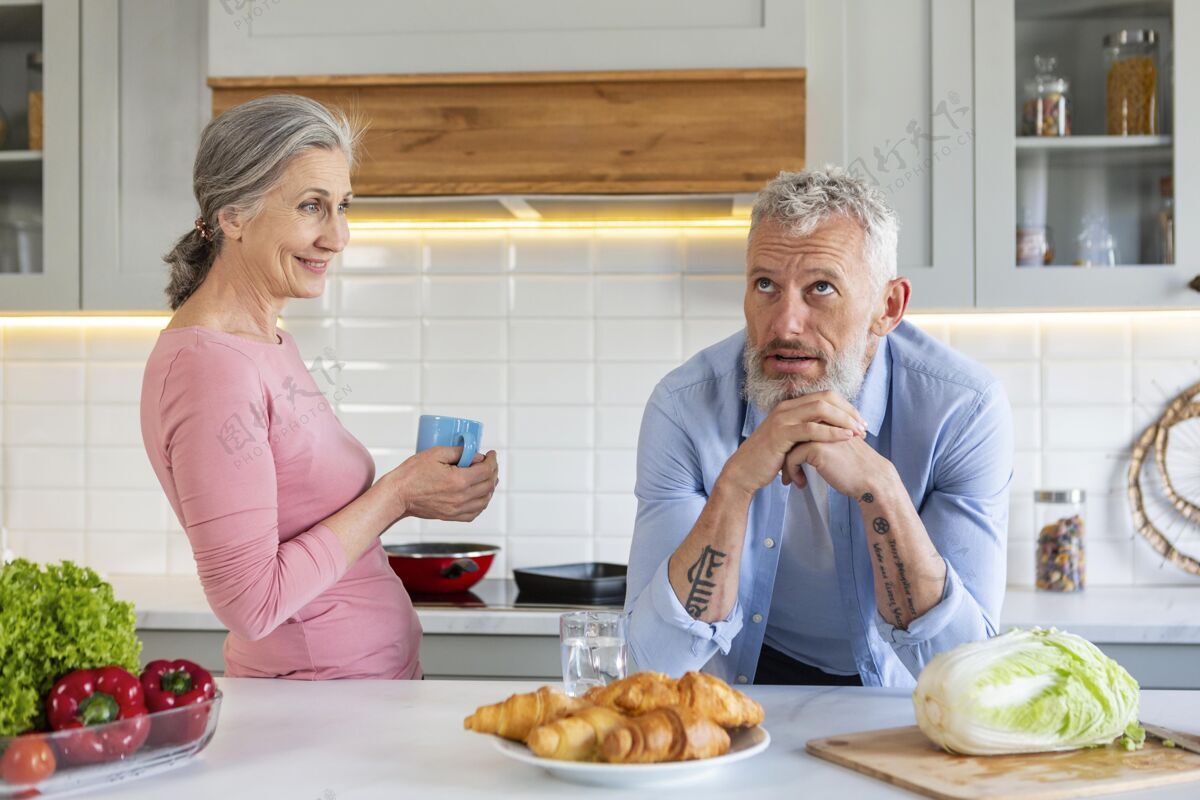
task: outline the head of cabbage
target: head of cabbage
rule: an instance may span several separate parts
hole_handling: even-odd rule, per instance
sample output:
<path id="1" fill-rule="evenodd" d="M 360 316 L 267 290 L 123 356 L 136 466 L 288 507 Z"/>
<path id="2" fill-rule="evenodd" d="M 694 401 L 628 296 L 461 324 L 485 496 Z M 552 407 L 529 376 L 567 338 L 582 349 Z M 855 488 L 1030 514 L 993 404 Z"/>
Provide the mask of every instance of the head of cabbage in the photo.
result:
<path id="1" fill-rule="evenodd" d="M 1107 745 L 1120 737 L 1128 750 L 1140 746 L 1146 736 L 1138 723 L 1139 686 L 1129 673 L 1087 640 L 1069 633 L 1037 628 L 1030 630 L 1015 629 L 985 641 L 966 643 L 935 656 L 921 672 L 912 698 L 919 728 L 934 742 L 952 753 L 983 755 L 1064 750 Z"/>

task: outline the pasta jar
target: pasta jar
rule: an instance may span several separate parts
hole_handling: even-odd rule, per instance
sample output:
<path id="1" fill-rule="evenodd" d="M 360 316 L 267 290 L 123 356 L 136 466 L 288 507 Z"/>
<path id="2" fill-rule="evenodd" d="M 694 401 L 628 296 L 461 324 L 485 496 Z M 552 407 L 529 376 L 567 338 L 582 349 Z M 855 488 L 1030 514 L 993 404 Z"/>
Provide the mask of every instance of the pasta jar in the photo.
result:
<path id="1" fill-rule="evenodd" d="M 1079 489 L 1049 491 L 1041 490 L 1034 493 L 1035 527 L 1038 531 L 1036 561 L 1036 588 L 1043 590 L 1065 592 L 1081 591 L 1085 585 L 1086 566 L 1084 544 L 1084 525 L 1085 492 Z"/>
<path id="2" fill-rule="evenodd" d="M 1155 135 L 1159 133 L 1158 116 L 1158 33 L 1153 30 L 1122 30 L 1105 36 L 1103 41 L 1106 73 L 1106 130 L 1109 135 Z"/>
<path id="3" fill-rule="evenodd" d="M 1025 84 L 1025 98 L 1022 108 L 1020 136 L 1068 136 L 1071 132 L 1069 80 L 1055 74 L 1056 57 L 1037 55 L 1035 59 L 1035 77 Z"/>

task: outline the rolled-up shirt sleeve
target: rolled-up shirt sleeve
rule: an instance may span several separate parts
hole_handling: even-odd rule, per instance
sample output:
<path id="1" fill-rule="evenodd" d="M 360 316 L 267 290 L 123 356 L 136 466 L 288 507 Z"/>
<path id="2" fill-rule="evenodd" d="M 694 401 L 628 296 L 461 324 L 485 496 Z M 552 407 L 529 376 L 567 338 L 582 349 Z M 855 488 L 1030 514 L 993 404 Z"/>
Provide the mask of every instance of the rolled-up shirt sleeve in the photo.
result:
<path id="1" fill-rule="evenodd" d="M 903 629 L 891 625 L 876 611 L 876 628 L 915 677 L 934 655 L 964 642 L 986 639 L 996 634 L 1006 579 L 1006 552 L 1009 497 L 1013 459 L 1013 432 L 1010 405 L 998 382 L 982 393 L 934 470 L 934 487 L 918 511 L 932 542 L 946 563 L 947 571 L 941 601 Z"/>
<path id="2" fill-rule="evenodd" d="M 728 654 L 732 641 L 742 627 L 742 610 L 737 602 L 726 619 L 710 623 L 696 620 L 687 613 L 668 581 L 668 560 L 695 525 L 707 501 L 699 460 L 692 440 L 685 431 L 668 390 L 660 383 L 652 394 L 643 417 L 638 443 L 636 494 L 638 506 L 628 567 L 626 609 L 630 615 L 629 642 L 633 657 L 639 667 L 675 675 L 702 668 L 718 651 Z"/>
<path id="3" fill-rule="evenodd" d="M 170 478 L 174 482 L 181 509 L 181 522 L 190 541 L 203 590 L 217 618 L 235 635 L 251 641 L 263 638 L 338 580 L 348 567 L 345 551 L 333 531 L 321 523 L 283 542 L 279 540 L 277 476 L 265 425 L 268 406 L 257 367 L 245 354 L 219 344 L 204 342 L 181 349 L 172 363 L 163 387 L 161 429 Z M 236 457 L 230 446 L 231 437 L 241 437 L 243 444 Z"/>

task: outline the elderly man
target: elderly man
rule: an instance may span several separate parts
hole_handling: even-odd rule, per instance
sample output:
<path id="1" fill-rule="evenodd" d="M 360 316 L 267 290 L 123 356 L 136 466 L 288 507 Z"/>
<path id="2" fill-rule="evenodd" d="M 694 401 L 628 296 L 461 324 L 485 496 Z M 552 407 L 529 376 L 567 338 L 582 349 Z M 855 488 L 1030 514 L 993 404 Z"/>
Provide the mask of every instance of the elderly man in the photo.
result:
<path id="1" fill-rule="evenodd" d="M 909 280 L 896 277 L 897 221 L 877 189 L 833 168 L 778 175 L 756 198 L 748 241 L 744 331 L 704 350 L 661 380 L 648 402 L 639 437 L 636 491 L 638 507 L 628 575 L 630 646 L 639 667 L 677 673 L 703 667 L 733 683 L 913 686 L 921 667 L 938 651 L 995 634 L 1004 590 L 1007 511 L 1013 452 L 1011 414 L 1003 389 L 986 370 L 902 320 L 912 291 Z"/>

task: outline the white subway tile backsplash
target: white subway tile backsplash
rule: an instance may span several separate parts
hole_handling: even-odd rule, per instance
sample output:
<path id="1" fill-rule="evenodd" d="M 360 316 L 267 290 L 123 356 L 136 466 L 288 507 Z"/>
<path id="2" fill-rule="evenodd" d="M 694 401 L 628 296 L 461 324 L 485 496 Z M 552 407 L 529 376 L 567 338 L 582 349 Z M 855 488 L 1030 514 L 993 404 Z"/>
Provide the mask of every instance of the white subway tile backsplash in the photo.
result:
<path id="1" fill-rule="evenodd" d="M 166 534 L 166 557 L 167 561 L 166 572 L 171 575 L 195 575 L 197 569 L 195 559 L 189 541 L 183 532 Z"/>
<path id="2" fill-rule="evenodd" d="M 1036 556 L 1034 543 L 1027 541 L 1014 542 L 1010 540 L 1007 552 L 1007 585 L 1011 587 L 1033 588 L 1035 584 L 1036 570 Z"/>
<path id="3" fill-rule="evenodd" d="M 596 278 L 596 314 L 601 317 L 676 317 L 682 312 L 681 283 L 680 276 L 676 275 L 626 276 L 603 275 Z"/>
<path id="4" fill-rule="evenodd" d="M 1071 488 L 1082 488 L 1091 493 L 1104 493 L 1123 490 L 1125 483 L 1125 474 L 1128 464 L 1128 456 L 1115 454 L 1101 454 L 1083 451 L 1053 450 L 1043 454 L 1043 482 L 1046 489 Z"/>
<path id="5" fill-rule="evenodd" d="M 6 360 L 82 359 L 85 355 L 84 336 L 83 328 L 68 326 L 61 327 L 16 327 L 5 329 L 4 356 Z"/>
<path id="6" fill-rule="evenodd" d="M 445 318 L 468 317 L 501 318 L 505 316 L 507 308 L 507 278 L 499 277 L 428 276 L 422 279 L 423 305 L 423 314 L 428 317 Z"/>
<path id="7" fill-rule="evenodd" d="M 502 360 L 506 358 L 507 348 L 507 323 L 503 320 L 440 319 L 424 321 L 422 326 L 423 358 L 427 361 L 465 361 Z"/>
<path id="8" fill-rule="evenodd" d="M 595 410 L 588 406 L 511 406 L 509 413 L 510 427 L 513 441 L 524 447 L 583 448 L 591 448 L 594 443 Z"/>
<path id="9" fill-rule="evenodd" d="M 1019 450 L 1014 453 L 1013 476 L 1010 490 L 1010 494 L 1027 494 L 1042 487 L 1041 453 L 1039 451 Z"/>
<path id="10" fill-rule="evenodd" d="M 157 341 L 161 327 L 165 327 L 167 321 L 164 319 L 161 324 L 150 327 L 137 326 L 125 328 L 121 327 L 104 327 L 86 328 L 85 335 L 86 358 L 91 362 L 103 360 L 128 361 L 144 365 Z"/>
<path id="11" fill-rule="evenodd" d="M 600 447 L 619 448 L 627 448 L 636 447 L 644 409 L 642 405 L 617 406 L 613 405 L 601 405 L 596 408 L 597 429 L 596 427 L 596 445 Z"/>
<path id="12" fill-rule="evenodd" d="M 87 365 L 86 374 L 86 395 L 88 403 L 113 403 L 140 404 L 142 378 L 145 368 L 144 363 L 92 362 Z"/>
<path id="13" fill-rule="evenodd" d="M 7 462 L 4 484 L 13 488 L 81 488 L 84 484 L 84 451 L 74 447 L 24 447 L 12 446 L 7 449 Z M 142 459 L 146 460 L 143 452 Z"/>
<path id="14" fill-rule="evenodd" d="M 340 270 L 347 273 L 362 272 L 379 274 L 386 273 L 415 273 L 420 271 L 422 255 L 420 234 L 404 232 L 355 231 L 341 256 Z"/>
<path id="15" fill-rule="evenodd" d="M 8 543 L 16 556 L 39 562 L 53 562 L 69 560 L 79 564 L 87 564 L 86 539 L 83 530 L 71 531 L 26 531 L 9 529 L 8 534 Z"/>
<path id="16" fill-rule="evenodd" d="M 626 232 L 601 230 L 596 233 L 594 247 L 594 269 L 596 273 L 676 273 L 680 271 L 682 262 L 682 243 L 680 237 L 666 236 L 652 232 Z"/>
<path id="17" fill-rule="evenodd" d="M 1191 575 L 1164 558 L 1145 540 L 1140 537 L 1132 542 L 1133 552 L 1133 582 L 1139 585 L 1159 585 L 1200 586 L 1200 576 Z"/>
<path id="18" fill-rule="evenodd" d="M 336 328 L 332 319 L 310 319 L 300 318 L 287 321 L 284 327 L 295 341 L 298 350 L 304 360 L 309 363 L 315 358 L 326 352 L 336 353 Z M 145 364 L 145 358 L 140 363 Z"/>
<path id="19" fill-rule="evenodd" d="M 87 408 L 86 437 L 88 445 L 143 446 L 140 424 L 140 413 L 138 405 L 89 405 Z"/>
<path id="20" fill-rule="evenodd" d="M 1001 381 L 1011 405 L 1035 405 L 1041 401 L 1041 373 L 1039 361 L 1034 360 L 1012 361 L 989 360 L 982 363 Z"/>
<path id="21" fill-rule="evenodd" d="M 1128 405 L 1107 406 L 1049 406 L 1045 410 L 1046 447 L 1057 449 L 1080 449 L 1117 452 L 1122 452 L 1131 449 L 1133 442 L 1131 409 Z"/>
<path id="22" fill-rule="evenodd" d="M 86 450 L 86 473 L 88 486 L 97 489 L 158 489 L 160 485 L 143 447 L 93 447 Z"/>
<path id="23" fill-rule="evenodd" d="M 1023 317 L 1010 320 L 990 320 L 982 316 L 977 320 L 965 321 L 951 328 L 950 345 L 968 355 L 981 360 L 1026 359 L 1037 358 L 1040 354 L 1040 331 L 1039 324 Z"/>
<path id="24" fill-rule="evenodd" d="M 598 401 L 605 404 L 629 404 L 644 405 L 655 386 L 666 374 L 677 366 L 677 362 L 668 362 L 656 361 L 642 363 L 622 362 L 601 363 L 597 365 Z"/>
<path id="25" fill-rule="evenodd" d="M 421 325 L 416 319 L 390 321 L 372 320 L 340 319 L 337 324 L 336 357 L 342 360 L 419 360 L 421 356 Z"/>
<path id="26" fill-rule="evenodd" d="M 682 347 L 682 325 L 679 319 L 640 319 L 634 320 L 602 319 L 596 321 L 596 358 L 601 361 L 611 360 L 642 361 L 668 360 L 677 362 L 681 359 Z"/>
<path id="27" fill-rule="evenodd" d="M 415 407 L 391 407 L 343 405 L 338 414 L 339 418 L 348 431 L 369 448 L 400 448 L 415 446 L 418 414 Z"/>
<path id="28" fill-rule="evenodd" d="M 419 362 L 346 362 L 340 373 L 339 385 L 344 388 L 347 401 L 357 404 L 415 404 L 421 400 L 421 375 Z"/>
<path id="29" fill-rule="evenodd" d="M 90 531 L 165 531 L 168 523 L 167 512 L 168 504 L 162 489 L 127 490 L 95 489 L 87 492 L 87 526 Z"/>
<path id="30" fill-rule="evenodd" d="M 595 475 L 595 489 L 599 492 L 632 492 L 636 474 L 636 449 L 597 449 L 595 453 L 596 470 Z"/>
<path id="31" fill-rule="evenodd" d="M 631 538 L 637 510 L 637 501 L 631 490 L 615 493 L 596 493 L 595 498 L 595 514 L 594 529 L 597 536 Z"/>
<path id="32" fill-rule="evenodd" d="M 1108 405 L 1117 403 L 1128 404 L 1132 401 L 1132 371 L 1130 362 L 1126 360 L 1048 360 L 1042 362 L 1044 386 L 1044 401 L 1048 404 L 1089 404 Z"/>
<path id="33" fill-rule="evenodd" d="M 83 363 L 25 362 L 10 362 L 4 366 L 4 389 L 6 402 L 15 403 L 60 404 L 76 404 L 84 402 L 85 371 Z"/>
<path id="34" fill-rule="evenodd" d="M 618 538 L 607 537 L 603 538 L 596 538 L 593 543 L 593 559 L 601 563 L 628 564 L 632 541 L 632 537 L 624 537 Z"/>
<path id="35" fill-rule="evenodd" d="M 161 532 L 154 533 L 138 532 L 107 532 L 95 531 L 88 534 L 88 563 L 102 575 L 136 574 L 161 575 L 167 571 L 167 550 L 168 534 Z"/>
<path id="36" fill-rule="evenodd" d="M 1135 403 L 1155 411 L 1162 410 L 1181 393 L 1192 386 L 1200 383 L 1200 358 L 1191 360 L 1175 359 L 1139 359 L 1133 361 L 1133 399 Z"/>
<path id="37" fill-rule="evenodd" d="M 85 529 L 85 493 L 79 489 L 10 489 L 7 494 L 8 505 L 6 513 L 6 525 L 14 529 L 34 531 L 45 530 L 77 531 Z"/>
<path id="38" fill-rule="evenodd" d="M 744 321 L 744 298 L 746 286 L 746 280 L 741 275 L 732 277 L 702 275 L 704 276 L 687 276 L 684 281 L 684 314 L 689 317 L 702 317 L 725 318 L 740 322 Z"/>
<path id="39" fill-rule="evenodd" d="M 591 492 L 593 488 L 593 466 L 591 452 L 587 450 L 545 449 L 514 449 L 507 452 L 509 478 L 507 482 L 508 490 L 516 492 Z"/>
<path id="40" fill-rule="evenodd" d="M 1092 538 L 1086 542 L 1086 585 L 1096 586 L 1103 585 L 1129 585 L 1133 583 L 1134 540 L 1128 538 L 1116 540 Z"/>
<path id="41" fill-rule="evenodd" d="M 338 288 L 338 282 L 330 276 L 326 281 L 326 289 L 318 296 L 313 298 L 299 299 L 290 299 L 280 315 L 286 320 L 298 318 L 324 318 L 331 314 L 337 306 L 336 299 L 339 293 Z"/>
<path id="42" fill-rule="evenodd" d="M 530 276 L 518 275 L 509 279 L 509 309 L 512 316 L 517 318 L 540 317 L 553 317 L 575 319 L 592 316 L 594 308 L 594 294 L 593 279 L 590 275 L 582 276 Z"/>
<path id="43" fill-rule="evenodd" d="M 559 231 L 514 231 L 511 236 L 511 245 L 513 256 L 512 266 L 515 271 L 523 273 L 543 273 L 558 274 L 591 272 L 591 250 L 593 238 L 591 232 L 563 230 Z"/>
<path id="44" fill-rule="evenodd" d="M 687 359 L 704 349 L 719 342 L 740 331 L 744 328 L 744 321 L 740 319 L 721 319 L 717 320 L 703 319 L 685 319 L 683 325 L 683 360 Z"/>
<path id="45" fill-rule="evenodd" d="M 81 445 L 85 439 L 84 431 L 85 405 L 22 405 L 6 401 L 4 417 L 4 441 L 9 445 Z"/>
<path id="46" fill-rule="evenodd" d="M 593 521 L 593 495 L 581 493 L 542 493 L 508 492 L 508 531 L 511 535 L 522 536 L 539 535 L 553 537 L 585 536 L 591 534 Z"/>
<path id="47" fill-rule="evenodd" d="M 1170 314 L 1157 315 L 1141 314 L 1132 322 L 1133 348 L 1133 357 L 1137 360 L 1147 358 L 1200 359 L 1200 321 L 1191 315 L 1185 316 Z"/>
<path id="48" fill-rule="evenodd" d="M 415 277 L 372 277 L 344 275 L 339 280 L 340 288 L 339 317 L 350 317 L 412 318 L 419 315 L 421 307 L 421 288 L 420 279 Z M 320 316 L 329 315 L 327 311 Z"/>
<path id="49" fill-rule="evenodd" d="M 561 564 L 587 562 L 593 560 L 592 551 L 592 539 L 580 536 L 546 537 L 526 537 L 509 535 L 508 569 L 514 569 Z"/>
<path id="50" fill-rule="evenodd" d="M 593 385 L 593 369 L 590 362 L 526 363 L 509 363 L 510 402 L 516 404 L 556 405 L 577 404 L 591 404 L 594 398 Z"/>
<path id="51" fill-rule="evenodd" d="M 593 323 L 590 319 L 578 320 L 535 319 L 514 319 L 509 322 L 509 359 L 517 361 L 534 361 L 580 359 L 592 360 L 594 351 L 593 338 Z"/>
<path id="52" fill-rule="evenodd" d="M 496 273 L 508 270 L 510 265 L 510 250 L 505 235 L 488 232 L 465 233 L 460 232 L 432 232 L 425 235 L 425 262 L 427 271 L 441 274 Z"/>
<path id="53" fill-rule="evenodd" d="M 746 269 L 746 255 L 747 239 L 745 231 L 703 230 L 694 230 L 685 232 L 685 259 L 687 273 L 745 274 Z"/>
<path id="54" fill-rule="evenodd" d="M 471 362 L 427 363 L 422 367 L 422 404 L 497 404 L 506 402 L 506 385 L 507 371 L 504 364 Z"/>
<path id="55" fill-rule="evenodd" d="M 1042 413 L 1038 407 L 1013 407 L 1012 413 L 1015 449 L 1022 450 L 1040 449 L 1042 442 Z"/>
<path id="56" fill-rule="evenodd" d="M 1102 320 L 1083 315 L 1069 315 L 1064 317 L 1052 318 L 1042 322 L 1042 357 L 1049 359 L 1126 359 L 1130 356 L 1132 344 L 1131 324 L 1124 318 Z"/>

